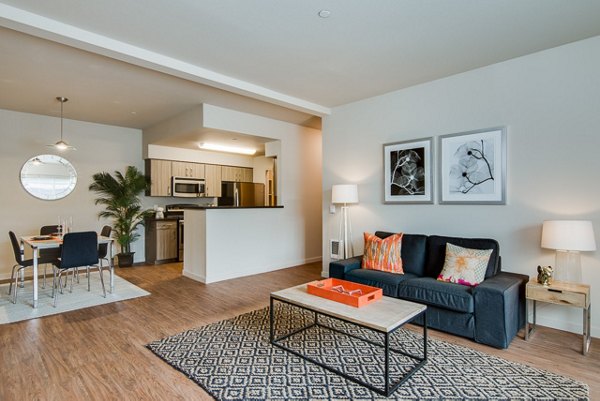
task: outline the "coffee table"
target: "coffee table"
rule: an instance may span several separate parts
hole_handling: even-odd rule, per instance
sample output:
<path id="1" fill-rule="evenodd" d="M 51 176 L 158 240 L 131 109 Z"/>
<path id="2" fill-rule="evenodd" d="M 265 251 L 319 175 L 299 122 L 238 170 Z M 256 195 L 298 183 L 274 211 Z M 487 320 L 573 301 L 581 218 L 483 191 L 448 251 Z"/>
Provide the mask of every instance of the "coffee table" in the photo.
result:
<path id="1" fill-rule="evenodd" d="M 374 303 L 358 308 L 333 301 L 307 293 L 306 284 L 297 286 L 274 292 L 270 296 L 270 342 L 274 345 L 337 374 L 345 378 L 368 388 L 379 394 L 387 396 L 391 394 L 427 362 L 427 336 L 426 313 L 427 306 L 386 296 Z M 383 348 L 385 364 L 384 369 L 384 389 L 380 388 L 323 363 L 286 346 L 281 342 L 290 337 L 315 326 L 334 331 L 342 335 L 353 337 L 377 347 Z M 307 325 L 275 338 L 276 326 L 276 320 L 274 314 L 274 302 L 286 303 L 314 313 L 314 320 Z M 411 322 L 419 316 L 423 316 L 423 355 L 415 355 L 390 347 L 390 339 L 393 333 L 407 323 Z M 383 334 L 383 344 L 325 325 L 318 320 L 320 315 L 340 320 L 344 322 Z M 395 383 L 390 383 L 390 352 L 398 353 L 415 360 L 416 364 Z"/>

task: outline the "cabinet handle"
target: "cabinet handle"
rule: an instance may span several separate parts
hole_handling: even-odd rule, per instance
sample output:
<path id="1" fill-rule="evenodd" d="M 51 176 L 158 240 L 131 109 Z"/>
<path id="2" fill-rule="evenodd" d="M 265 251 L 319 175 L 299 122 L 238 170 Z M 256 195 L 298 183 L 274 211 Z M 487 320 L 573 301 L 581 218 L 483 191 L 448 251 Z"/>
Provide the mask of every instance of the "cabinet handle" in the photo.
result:
<path id="1" fill-rule="evenodd" d="M 170 197 L 171 193 L 171 186 L 168 185 L 167 188 L 167 193 Z"/>

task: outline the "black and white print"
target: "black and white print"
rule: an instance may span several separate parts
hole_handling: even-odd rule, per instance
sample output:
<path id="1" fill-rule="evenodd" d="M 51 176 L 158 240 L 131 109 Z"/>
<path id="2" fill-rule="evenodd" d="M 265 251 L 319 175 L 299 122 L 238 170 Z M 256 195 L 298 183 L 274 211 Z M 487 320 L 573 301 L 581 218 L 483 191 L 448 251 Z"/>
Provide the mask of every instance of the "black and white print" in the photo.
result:
<path id="1" fill-rule="evenodd" d="M 433 199 L 432 192 L 432 138 L 394 143 L 384 145 L 384 203 L 432 203 Z"/>
<path id="2" fill-rule="evenodd" d="M 506 148 L 506 131 L 503 127 L 448 135 L 440 137 L 440 203 L 471 203 L 494 204 L 505 204 Z"/>

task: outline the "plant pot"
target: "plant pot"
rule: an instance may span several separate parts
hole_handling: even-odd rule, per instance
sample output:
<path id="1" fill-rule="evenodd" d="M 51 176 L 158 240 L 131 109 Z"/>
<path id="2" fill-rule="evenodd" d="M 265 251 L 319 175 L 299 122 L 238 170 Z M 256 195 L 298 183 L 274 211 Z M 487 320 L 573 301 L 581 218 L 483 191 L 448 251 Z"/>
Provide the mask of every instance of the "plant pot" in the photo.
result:
<path id="1" fill-rule="evenodd" d="M 133 261 L 135 252 L 129 252 L 127 253 L 120 253 L 116 255 L 118 260 L 118 264 L 120 268 L 125 267 L 130 267 L 133 265 Z"/>

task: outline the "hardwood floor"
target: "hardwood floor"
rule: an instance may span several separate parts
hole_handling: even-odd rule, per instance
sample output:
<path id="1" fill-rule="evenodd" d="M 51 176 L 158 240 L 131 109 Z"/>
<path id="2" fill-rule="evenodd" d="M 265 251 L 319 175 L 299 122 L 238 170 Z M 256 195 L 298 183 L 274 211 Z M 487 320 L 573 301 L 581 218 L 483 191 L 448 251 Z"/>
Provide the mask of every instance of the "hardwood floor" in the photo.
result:
<path id="1" fill-rule="evenodd" d="M 191 328 L 228 318 L 268 305 L 270 292 L 319 278 L 321 265 L 315 263 L 269 273 L 207 285 L 202 284 L 181 276 L 181 264 L 174 264 L 116 269 L 118 275 L 149 291 L 150 296 L 104 305 L 43 318 L 0 326 L 0 370 L 2 377 L 0 388 L 0 400 L 212 400 L 210 396 L 190 380 L 160 360 L 144 346 L 149 342 Z M 541 327 L 527 343 L 520 337 L 515 339 L 508 350 L 498 350 L 464 339 L 433 331 L 430 336 L 480 350 L 489 354 L 572 377 L 590 384 L 591 400 L 600 399 L 600 383 L 597 379 L 600 369 L 600 341 L 594 338 L 588 356 L 581 355 L 581 336 Z"/>

